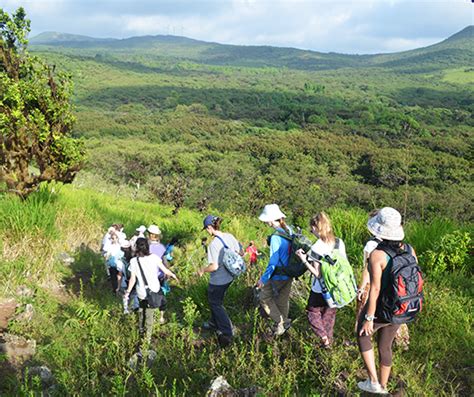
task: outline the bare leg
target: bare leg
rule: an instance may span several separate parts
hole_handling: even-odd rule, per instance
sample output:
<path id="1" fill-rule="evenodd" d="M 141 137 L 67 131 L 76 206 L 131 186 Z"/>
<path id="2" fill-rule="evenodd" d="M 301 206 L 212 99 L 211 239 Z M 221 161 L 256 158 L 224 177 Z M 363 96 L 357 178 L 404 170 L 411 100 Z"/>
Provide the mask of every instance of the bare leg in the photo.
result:
<path id="1" fill-rule="evenodd" d="M 391 366 L 385 366 L 381 364 L 380 367 L 380 383 L 383 388 L 386 388 L 390 374 L 391 370 Z"/>
<path id="2" fill-rule="evenodd" d="M 374 353 L 373 349 L 371 349 L 364 352 L 361 352 L 362 357 L 367 370 L 369 375 L 369 377 L 372 383 L 378 383 L 378 379 L 377 374 L 375 363 Z"/>

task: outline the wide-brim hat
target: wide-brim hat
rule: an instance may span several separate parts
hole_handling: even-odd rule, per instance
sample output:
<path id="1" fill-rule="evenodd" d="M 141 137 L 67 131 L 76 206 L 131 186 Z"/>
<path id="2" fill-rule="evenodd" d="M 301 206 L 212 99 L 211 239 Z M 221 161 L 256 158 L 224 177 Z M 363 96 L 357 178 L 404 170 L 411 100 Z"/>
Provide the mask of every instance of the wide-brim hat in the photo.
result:
<path id="1" fill-rule="evenodd" d="M 120 247 L 126 249 L 131 247 L 131 244 L 129 240 L 122 240 L 120 243 Z"/>
<path id="2" fill-rule="evenodd" d="M 147 230 L 148 230 L 149 233 L 157 235 L 161 234 L 161 231 L 158 226 L 154 225 L 150 225 Z"/>
<path id="3" fill-rule="evenodd" d="M 282 212 L 277 204 L 270 204 L 265 206 L 263 210 L 258 219 L 263 222 L 270 222 L 282 219 L 282 218 L 286 218 L 286 215 Z"/>
<path id="4" fill-rule="evenodd" d="M 384 207 L 374 216 L 370 218 L 367 224 L 368 229 L 370 233 L 377 237 L 381 239 L 393 241 L 402 241 L 404 238 L 404 232 L 403 227 L 401 223 L 402 219 L 401 215 L 396 209 L 389 207 Z"/>
<path id="5" fill-rule="evenodd" d="M 137 229 L 136 227 L 136 231 L 141 232 L 139 233 L 143 233 L 147 230 L 146 226 L 142 225 L 140 225 Z"/>

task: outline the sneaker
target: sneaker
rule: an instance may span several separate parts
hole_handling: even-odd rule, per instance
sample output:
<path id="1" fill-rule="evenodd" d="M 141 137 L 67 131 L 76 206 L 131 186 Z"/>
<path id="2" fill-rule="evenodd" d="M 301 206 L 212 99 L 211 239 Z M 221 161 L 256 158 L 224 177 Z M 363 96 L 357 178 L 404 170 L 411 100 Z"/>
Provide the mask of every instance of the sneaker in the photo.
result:
<path id="1" fill-rule="evenodd" d="M 279 323 L 274 332 L 274 336 L 280 336 L 284 334 L 291 326 L 291 320 L 289 320 L 283 324 Z"/>
<path id="2" fill-rule="evenodd" d="M 388 394 L 387 390 L 383 388 L 382 387 L 378 382 L 374 383 L 371 382 L 370 379 L 368 379 L 362 382 L 358 382 L 358 388 L 362 390 L 369 393 L 376 394 Z"/>

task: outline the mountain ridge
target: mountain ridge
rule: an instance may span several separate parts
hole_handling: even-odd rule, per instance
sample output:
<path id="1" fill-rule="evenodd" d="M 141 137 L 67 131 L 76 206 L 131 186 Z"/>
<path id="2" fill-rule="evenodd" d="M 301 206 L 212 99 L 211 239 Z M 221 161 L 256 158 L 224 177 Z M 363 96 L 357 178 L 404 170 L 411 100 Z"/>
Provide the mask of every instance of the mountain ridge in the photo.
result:
<path id="1" fill-rule="evenodd" d="M 155 35 L 133 36 L 121 39 L 113 38 L 97 38 L 89 36 L 72 34 L 59 32 L 43 32 L 29 40 L 31 45 L 67 45 L 73 47 L 73 44 L 85 43 L 90 44 L 110 44 L 114 46 L 126 47 L 130 43 L 134 43 L 141 42 L 145 43 L 156 42 L 180 44 L 190 44 L 208 46 L 216 46 L 229 48 L 260 49 L 262 50 L 271 49 L 275 51 L 282 50 L 324 55 L 333 56 L 360 57 L 369 57 L 386 56 L 411 52 L 430 48 L 439 45 L 467 39 L 474 39 L 474 25 L 469 25 L 439 42 L 431 45 L 410 50 L 387 53 L 366 54 L 348 53 L 341 53 L 333 51 L 325 52 L 305 49 L 301 49 L 294 47 L 284 47 L 268 45 L 253 45 L 249 44 L 239 45 L 207 41 L 190 38 L 184 36 L 166 35 Z"/>

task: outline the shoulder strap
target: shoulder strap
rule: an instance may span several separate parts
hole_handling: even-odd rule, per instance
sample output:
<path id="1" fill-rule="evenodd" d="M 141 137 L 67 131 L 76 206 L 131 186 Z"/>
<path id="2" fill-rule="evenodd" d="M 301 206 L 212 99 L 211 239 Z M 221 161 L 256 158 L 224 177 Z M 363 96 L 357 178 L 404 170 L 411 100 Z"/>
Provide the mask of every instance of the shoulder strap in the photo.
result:
<path id="1" fill-rule="evenodd" d="M 289 241 L 293 241 L 293 237 L 285 233 L 284 233 L 277 231 L 270 236 L 270 237 L 274 236 L 278 236 L 283 238 Z"/>
<path id="2" fill-rule="evenodd" d="M 221 237 L 216 235 L 215 237 L 219 239 L 222 243 L 224 246 L 224 248 L 229 249 L 229 248 L 222 238 Z"/>
<path id="3" fill-rule="evenodd" d="M 338 250 L 340 245 L 340 239 L 336 237 L 335 242 L 334 250 Z"/>
<path id="4" fill-rule="evenodd" d="M 380 249 L 383 251 L 392 259 L 396 256 L 398 255 L 396 251 L 392 249 L 384 247 L 384 248 Z"/>
<path id="5" fill-rule="evenodd" d="M 141 273 L 141 275 L 144 281 L 145 287 L 144 285 L 145 289 L 149 289 L 147 280 L 142 269 L 138 256 L 136 258 L 138 263 L 139 269 Z"/>

